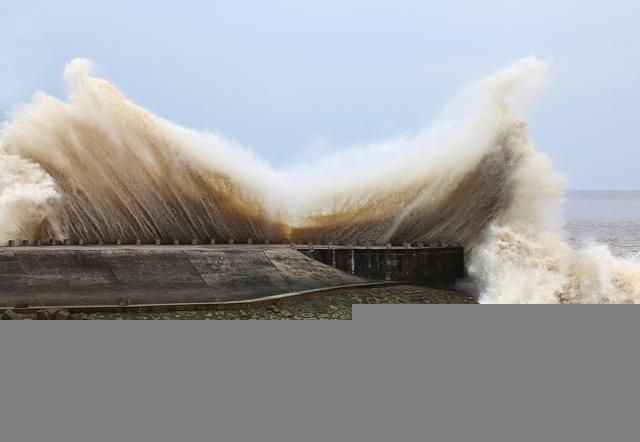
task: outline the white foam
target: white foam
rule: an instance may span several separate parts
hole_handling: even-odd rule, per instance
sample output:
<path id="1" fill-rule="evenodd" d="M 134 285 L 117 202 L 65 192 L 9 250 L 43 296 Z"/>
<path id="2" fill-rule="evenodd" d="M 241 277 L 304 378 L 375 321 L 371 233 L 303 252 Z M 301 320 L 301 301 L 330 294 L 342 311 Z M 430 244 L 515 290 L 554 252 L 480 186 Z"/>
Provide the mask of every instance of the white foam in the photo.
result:
<path id="1" fill-rule="evenodd" d="M 486 303 L 575 302 L 637 302 L 640 298 L 640 266 L 636 260 L 615 258 L 604 245 L 590 245 L 576 251 L 563 240 L 559 212 L 565 181 L 553 168 L 548 156 L 537 150 L 529 138 L 523 115 L 548 83 L 548 63 L 529 56 L 461 91 L 432 126 L 417 134 L 407 134 L 385 142 L 359 145 L 316 158 L 285 170 L 274 170 L 236 143 L 212 133 L 203 133 L 177 126 L 126 100 L 112 85 L 89 74 L 91 62 L 74 59 L 64 70 L 70 98 L 64 102 L 38 92 L 30 104 L 16 108 L 0 137 L 0 240 L 70 235 L 89 241 L 123 239 L 260 238 L 329 241 L 445 241 L 462 243 L 468 251 L 469 280 L 464 285 Z"/>

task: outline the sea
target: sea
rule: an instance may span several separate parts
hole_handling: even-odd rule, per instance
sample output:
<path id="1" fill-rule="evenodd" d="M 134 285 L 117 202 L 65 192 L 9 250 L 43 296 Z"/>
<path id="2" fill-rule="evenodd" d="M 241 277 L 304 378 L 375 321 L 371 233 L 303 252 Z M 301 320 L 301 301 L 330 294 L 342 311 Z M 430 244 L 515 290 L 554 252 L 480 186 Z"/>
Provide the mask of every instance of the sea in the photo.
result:
<path id="1" fill-rule="evenodd" d="M 640 254 L 640 191 L 568 191 L 566 195 L 566 199 L 563 209 L 565 222 L 564 231 L 570 244 L 576 247 L 580 247 L 594 242 L 606 244 L 614 255 L 621 257 L 632 257 Z"/>

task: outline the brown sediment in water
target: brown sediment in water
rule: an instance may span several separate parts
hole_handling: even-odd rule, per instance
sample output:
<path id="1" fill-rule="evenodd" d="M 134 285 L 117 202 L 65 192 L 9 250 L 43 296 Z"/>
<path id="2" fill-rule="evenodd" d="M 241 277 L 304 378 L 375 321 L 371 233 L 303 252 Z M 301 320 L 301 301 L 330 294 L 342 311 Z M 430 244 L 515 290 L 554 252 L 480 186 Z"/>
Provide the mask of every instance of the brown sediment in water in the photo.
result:
<path id="1" fill-rule="evenodd" d="M 390 168 L 368 180 L 346 177 L 354 185 L 330 186 L 319 192 L 311 190 L 302 206 L 294 210 L 287 207 L 287 189 L 276 189 L 274 172 L 256 163 L 251 157 L 238 152 L 224 140 L 177 127 L 128 101 L 109 82 L 91 77 L 82 62 L 72 62 L 64 72 L 70 85 L 69 102 L 64 102 L 42 95 L 15 116 L 2 135 L 3 152 L 36 166 L 52 181 L 57 197 L 33 205 L 32 214 L 17 224 L 17 234 L 33 239 L 69 237 L 87 242 L 144 241 L 189 241 L 265 239 L 323 243 L 453 242 L 471 247 L 479 241 L 489 225 L 508 210 L 512 194 L 512 175 L 518 164 L 517 152 L 526 138 L 526 126 L 518 119 L 507 119 L 479 153 L 460 160 L 457 168 L 450 168 L 451 162 L 441 168 L 425 163 L 425 172 Z M 205 153 L 197 147 L 204 143 L 209 150 Z"/>
<path id="2" fill-rule="evenodd" d="M 528 57 L 476 84 L 462 97 L 463 119 L 443 124 L 433 137 L 429 131 L 387 143 L 366 145 L 352 156 L 348 150 L 304 167 L 300 174 L 273 170 L 233 143 L 214 134 L 197 132 L 171 124 L 123 98 L 108 82 L 89 76 L 86 63 L 75 59 L 64 71 L 71 92 L 66 103 L 38 93 L 31 104 L 15 112 L 0 134 L 0 241 L 19 239 L 73 238 L 91 242 L 174 240 L 254 240 L 356 243 L 448 242 L 462 244 L 468 253 L 468 275 L 482 302 L 640 302 L 640 272 L 636 261 L 619 259 L 596 247 L 576 251 L 567 246 L 552 219 L 562 197 L 564 180 L 555 172 L 548 157 L 534 147 L 515 105 L 546 83 L 547 63 Z"/>

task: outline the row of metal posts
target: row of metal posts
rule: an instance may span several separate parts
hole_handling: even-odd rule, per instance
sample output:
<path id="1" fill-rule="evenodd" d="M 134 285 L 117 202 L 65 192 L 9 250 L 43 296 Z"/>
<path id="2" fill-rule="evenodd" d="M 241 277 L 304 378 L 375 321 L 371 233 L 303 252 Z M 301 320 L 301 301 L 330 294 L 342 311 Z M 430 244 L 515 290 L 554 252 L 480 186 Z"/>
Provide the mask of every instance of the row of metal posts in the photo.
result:
<path id="1" fill-rule="evenodd" d="M 55 239 L 48 240 L 24 240 L 20 241 L 14 240 L 8 240 L 8 247 L 14 247 L 18 245 L 27 246 L 44 246 L 49 245 L 53 246 L 60 245 L 105 245 L 104 241 L 100 239 L 95 243 L 88 243 L 81 239 L 74 243 L 71 239 L 64 239 L 60 241 Z M 123 243 L 121 239 L 117 239 L 112 245 L 122 245 Z M 162 245 L 162 239 L 155 239 L 154 244 L 157 245 Z M 196 239 L 192 239 L 191 245 L 198 245 L 200 242 Z M 135 245 L 143 245 L 141 239 L 136 239 Z M 179 239 L 174 239 L 172 243 L 174 245 L 180 245 Z M 251 238 L 247 240 L 246 244 L 250 245 L 254 244 Z M 216 240 L 211 238 L 209 244 L 214 245 L 216 244 Z M 234 244 L 234 239 L 228 239 L 228 244 Z M 265 238 L 263 244 L 270 244 L 269 240 Z"/>
<path id="2" fill-rule="evenodd" d="M 76 244 L 70 239 L 64 239 L 61 241 L 54 239 L 48 240 L 24 240 L 20 241 L 14 240 L 8 240 L 8 247 L 14 247 L 18 245 L 26 246 L 65 245 L 105 245 L 104 241 L 100 239 L 95 243 L 88 243 L 81 239 L 77 240 Z M 443 242 L 427 243 L 419 242 L 415 244 L 417 248 L 432 247 L 460 246 L 457 243 L 447 244 Z M 305 245 L 298 245 L 294 242 L 289 242 L 290 247 L 295 248 L 299 248 L 306 247 L 313 251 L 315 244 L 310 242 Z M 330 242 L 325 245 L 321 245 L 330 248 L 335 246 L 346 247 L 358 247 L 357 245 L 349 244 L 340 245 Z M 403 242 L 403 248 L 414 248 L 411 242 Z M 154 245 L 162 245 L 162 239 L 155 239 Z M 117 239 L 113 245 L 122 245 L 123 243 L 121 239 Z M 193 238 L 190 245 L 198 245 L 199 241 Z M 174 239 L 172 245 L 180 245 L 179 239 Z M 209 245 L 216 245 L 216 239 L 210 239 Z M 392 249 L 392 244 L 387 242 L 384 246 L 388 249 Z M 229 245 L 234 245 L 234 239 L 231 238 L 227 241 Z M 251 245 L 254 243 L 250 237 L 245 244 Z M 142 245 L 142 241 L 138 238 L 134 245 Z M 370 242 L 364 245 L 367 248 L 375 247 Z M 269 239 L 265 239 L 262 244 L 268 245 L 270 243 Z"/>

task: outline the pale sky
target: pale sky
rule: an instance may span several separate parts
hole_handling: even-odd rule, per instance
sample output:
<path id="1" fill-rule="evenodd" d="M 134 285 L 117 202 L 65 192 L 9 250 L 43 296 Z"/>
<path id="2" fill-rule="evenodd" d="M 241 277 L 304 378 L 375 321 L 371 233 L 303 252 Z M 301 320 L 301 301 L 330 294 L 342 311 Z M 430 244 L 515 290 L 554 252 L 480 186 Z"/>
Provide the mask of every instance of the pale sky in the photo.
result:
<path id="1" fill-rule="evenodd" d="M 187 127 L 215 131 L 238 141 L 278 168 L 298 160 L 320 146 L 346 147 L 354 143 L 381 141 L 425 128 L 462 87 L 527 54 L 553 60 L 552 85 L 529 116 L 532 136 L 542 151 L 548 152 L 557 168 L 570 178 L 570 189 L 640 190 L 640 141 L 635 131 L 640 125 L 640 24 L 640 3 L 636 0 L 518 0 L 443 0 L 203 1 L 138 1 L 22 0 L 4 3 L 0 9 L 0 111 L 4 115 L 14 104 L 28 101 L 36 88 L 63 98 L 62 68 L 73 57 L 89 58 L 98 65 L 96 74 L 110 80 L 129 98 L 157 114 Z"/>

